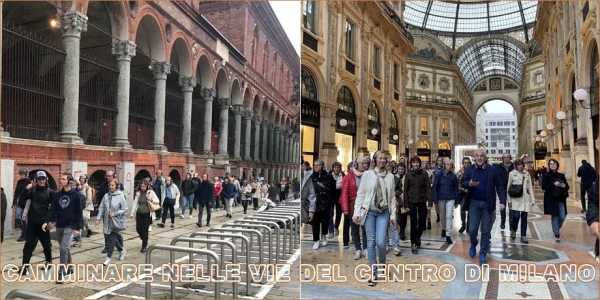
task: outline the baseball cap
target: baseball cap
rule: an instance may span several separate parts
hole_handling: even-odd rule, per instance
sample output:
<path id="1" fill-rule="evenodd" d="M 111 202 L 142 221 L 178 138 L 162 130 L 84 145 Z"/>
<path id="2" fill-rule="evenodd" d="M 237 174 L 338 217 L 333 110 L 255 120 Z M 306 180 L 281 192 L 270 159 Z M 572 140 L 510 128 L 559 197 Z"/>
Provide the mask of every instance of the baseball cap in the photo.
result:
<path id="1" fill-rule="evenodd" d="M 42 178 L 47 178 L 47 174 L 43 171 L 38 171 L 36 174 L 36 178 L 38 179 L 44 177 Z"/>

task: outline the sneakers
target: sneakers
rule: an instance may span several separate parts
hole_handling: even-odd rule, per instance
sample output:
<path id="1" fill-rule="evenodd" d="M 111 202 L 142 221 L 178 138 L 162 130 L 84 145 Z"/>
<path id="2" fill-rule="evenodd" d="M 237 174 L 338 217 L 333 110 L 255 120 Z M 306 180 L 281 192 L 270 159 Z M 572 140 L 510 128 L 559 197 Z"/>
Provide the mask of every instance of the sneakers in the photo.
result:
<path id="1" fill-rule="evenodd" d="M 150 225 L 148 229 L 148 232 L 151 232 L 152 230 L 152 225 Z"/>
<path id="2" fill-rule="evenodd" d="M 171 225 L 171 228 L 174 228 L 175 226 L 173 222 Z"/>
<path id="3" fill-rule="evenodd" d="M 120 260 L 118 261 L 123 261 L 125 258 L 126 251 L 124 248 L 123 250 L 118 253 L 120 254 L 118 259 Z"/>
<path id="4" fill-rule="evenodd" d="M 166 227 L 165 226 L 165 224 L 164 223 L 160 223 L 156 225 L 159 227 L 162 228 Z"/>
<path id="5" fill-rule="evenodd" d="M 313 246 L 313 250 L 318 250 L 320 247 L 320 241 L 316 241 L 318 242 L 315 242 Z"/>
<path id="6" fill-rule="evenodd" d="M 358 260 L 360 259 L 362 255 L 361 250 L 357 250 L 355 253 L 354 258 L 354 260 Z"/>
<path id="7" fill-rule="evenodd" d="M 196 223 L 196 224 L 200 229 L 202 226 L 202 224 L 200 223 Z"/>
<path id="8" fill-rule="evenodd" d="M 76 247 L 80 247 L 82 246 L 82 242 L 81 241 L 77 241 L 71 246 Z"/>
<path id="9" fill-rule="evenodd" d="M 349 245 L 345 245 L 344 244 L 343 249 L 349 249 Z"/>
<path id="10" fill-rule="evenodd" d="M 471 245 L 469 251 L 469 256 L 472 258 L 474 258 L 476 254 L 476 245 Z"/>
<path id="11" fill-rule="evenodd" d="M 334 233 L 328 233 L 326 236 L 327 239 L 330 239 L 334 237 Z"/>
<path id="12" fill-rule="evenodd" d="M 555 241 L 558 243 L 560 243 L 561 239 L 560 240 L 560 235 L 555 235 Z"/>
<path id="13" fill-rule="evenodd" d="M 521 236 L 521 242 L 525 244 L 528 244 L 529 243 L 526 237 L 525 236 Z"/>
<path id="14" fill-rule="evenodd" d="M 108 266 L 106 265 L 110 264 L 111 260 L 111 258 L 107 257 L 106 257 L 103 263 L 104 266 Z"/>
<path id="15" fill-rule="evenodd" d="M 501 221 L 501 227 L 500 225 L 501 229 L 505 229 L 505 221 Z"/>
<path id="16" fill-rule="evenodd" d="M 105 247 L 102 251 L 102 253 L 107 253 L 107 249 Z"/>
<path id="17" fill-rule="evenodd" d="M 185 215 L 183 214 L 182 214 L 179 216 L 183 219 L 185 219 Z"/>
<path id="18" fill-rule="evenodd" d="M 376 283 L 371 280 L 368 281 L 368 286 L 371 287 L 377 286 L 376 285 Z"/>
<path id="19" fill-rule="evenodd" d="M 398 247 L 394 247 L 393 250 L 393 254 L 396 256 L 401 256 L 402 252 L 401 254 L 401 249 Z"/>
<path id="20" fill-rule="evenodd" d="M 323 246 L 327 246 L 327 239 L 325 235 L 322 235 L 321 238 L 321 245 Z"/>
<path id="21" fill-rule="evenodd" d="M 487 264 L 486 255 L 485 253 L 480 253 L 479 257 L 479 261 L 480 265 Z"/>
<path id="22" fill-rule="evenodd" d="M 191 219 L 192 218 L 192 214 L 190 214 L 188 218 Z"/>
<path id="23" fill-rule="evenodd" d="M 365 259 L 368 260 L 368 251 L 367 250 L 363 250 L 362 254 Z"/>
<path id="24" fill-rule="evenodd" d="M 18 242 L 22 242 L 26 240 L 26 237 L 24 236 L 22 236 L 17 239 Z"/>
<path id="25" fill-rule="evenodd" d="M 511 240 L 517 239 L 516 238 L 516 231 L 512 230 L 511 229 L 511 234 L 510 236 Z"/>

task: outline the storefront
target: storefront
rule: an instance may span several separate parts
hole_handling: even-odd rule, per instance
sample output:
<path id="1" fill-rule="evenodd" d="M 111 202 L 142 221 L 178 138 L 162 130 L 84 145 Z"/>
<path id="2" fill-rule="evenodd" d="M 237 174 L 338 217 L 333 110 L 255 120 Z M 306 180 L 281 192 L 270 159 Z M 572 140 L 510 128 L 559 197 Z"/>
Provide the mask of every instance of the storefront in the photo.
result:
<path id="1" fill-rule="evenodd" d="M 389 129 L 389 151 L 391 155 L 391 160 L 398 162 L 398 152 L 400 140 L 400 136 L 398 128 L 398 124 L 397 119 L 395 114 L 392 110 L 391 113 L 391 125 Z"/>
<path id="2" fill-rule="evenodd" d="M 351 93 L 347 87 L 342 87 L 338 93 L 337 103 L 338 101 L 338 109 L 336 113 L 335 128 L 335 142 L 338 152 L 337 161 L 341 163 L 344 170 L 346 165 L 354 160 L 355 153 L 354 148 L 356 129 L 356 120 L 354 100 Z"/>
<path id="3" fill-rule="evenodd" d="M 424 161 L 431 162 L 431 147 L 428 141 L 424 140 L 422 140 L 418 142 L 417 147 L 417 156 L 419 156 L 422 162 Z"/>
<path id="4" fill-rule="evenodd" d="M 447 142 L 440 142 L 438 146 L 438 157 L 442 157 L 445 160 L 451 158 L 451 147 L 449 143 Z"/>
<path id="5" fill-rule="evenodd" d="M 367 134 L 367 148 L 372 158 L 373 154 L 381 149 L 381 126 L 379 116 L 379 111 L 375 103 L 372 100 L 368 109 Z"/>
<path id="6" fill-rule="evenodd" d="M 320 108 L 318 97 L 317 89 L 313 76 L 304 68 L 302 68 L 302 87 L 301 94 L 302 98 L 301 105 L 301 140 L 302 158 L 307 161 L 312 165 L 313 161 L 318 158 L 319 140 Z"/>
<path id="7" fill-rule="evenodd" d="M 534 164 L 535 168 L 546 166 L 547 145 L 546 142 L 541 141 L 537 141 L 534 145 L 534 156 L 535 162 Z"/>

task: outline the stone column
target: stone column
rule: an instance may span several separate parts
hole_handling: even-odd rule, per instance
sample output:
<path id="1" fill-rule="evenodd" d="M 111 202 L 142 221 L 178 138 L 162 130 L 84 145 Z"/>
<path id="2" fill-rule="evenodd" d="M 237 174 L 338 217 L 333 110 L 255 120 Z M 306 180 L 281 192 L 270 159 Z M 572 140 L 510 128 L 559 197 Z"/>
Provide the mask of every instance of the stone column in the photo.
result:
<path id="1" fill-rule="evenodd" d="M 183 114 L 183 126 L 182 149 L 182 153 L 193 153 L 190 145 L 191 143 L 191 128 L 192 106 L 192 95 L 193 89 L 196 85 L 197 81 L 195 77 L 183 77 L 183 76 L 179 78 L 179 83 L 182 88 L 183 95 L 184 99 Z"/>
<path id="2" fill-rule="evenodd" d="M 283 134 L 284 138 L 283 155 L 283 159 L 282 159 L 285 164 L 288 164 L 289 162 L 288 158 L 290 150 L 289 137 L 288 139 L 289 133 L 290 132 L 286 129 Z"/>
<path id="3" fill-rule="evenodd" d="M 65 98 L 63 108 L 61 134 L 61 141 L 66 143 L 83 144 L 83 140 L 79 135 L 78 127 L 79 105 L 79 87 L 80 65 L 80 47 L 81 33 L 87 31 L 87 23 L 88 17 L 77 11 L 69 11 L 59 16 L 63 37 L 63 44 L 66 54 L 64 65 L 63 80 L 64 96 Z"/>
<path id="4" fill-rule="evenodd" d="M 269 151 L 267 147 L 268 136 L 269 138 L 268 132 L 270 125 L 268 120 L 264 120 L 262 124 L 263 133 L 262 134 L 262 152 L 261 150 L 262 158 L 262 162 L 265 163 L 269 162 L 268 157 L 268 153 Z"/>
<path id="5" fill-rule="evenodd" d="M 155 115 L 154 138 L 152 149 L 161 151 L 165 151 L 167 150 L 164 144 L 165 118 L 165 114 L 166 82 L 167 76 L 170 72 L 170 64 L 165 62 L 152 62 L 152 71 L 154 76 L 156 88 L 155 95 Z"/>
<path id="6" fill-rule="evenodd" d="M 261 159 L 260 158 L 260 153 L 259 151 L 261 139 L 260 140 L 261 134 L 261 116 L 257 114 L 255 115 L 254 115 L 252 120 L 253 120 L 255 132 L 255 139 L 254 152 L 253 158 L 255 162 L 260 163 Z M 264 163 L 264 158 L 263 161 Z"/>
<path id="7" fill-rule="evenodd" d="M 206 155 L 211 154 L 211 146 L 212 124 L 212 107 L 213 99 L 216 95 L 216 89 L 203 87 L 201 91 L 202 99 L 205 105 L 204 123 L 203 130 L 204 128 L 203 143 L 203 147 L 202 154 Z"/>
<path id="8" fill-rule="evenodd" d="M 252 122 L 253 112 L 251 111 L 244 111 L 243 116 L 246 123 L 245 142 L 245 151 L 244 160 L 246 161 L 250 161 L 252 160 L 250 152 L 251 150 L 251 136 Z"/>
<path id="9" fill-rule="evenodd" d="M 280 145 L 281 135 L 281 129 L 279 126 L 275 126 L 274 129 L 274 141 L 273 158 L 273 162 L 280 163 L 281 161 L 281 153 L 282 149 Z"/>
<path id="10" fill-rule="evenodd" d="M 274 157 L 275 139 L 275 134 L 274 132 L 275 128 L 274 124 L 268 124 L 268 140 L 266 148 L 268 147 L 268 151 L 267 160 L 272 163 L 276 162 L 275 161 Z"/>
<path id="11" fill-rule="evenodd" d="M 242 113 L 244 113 L 244 109 L 242 105 L 234 105 L 233 110 L 233 112 L 235 116 L 235 131 L 234 152 L 234 160 L 236 160 L 240 161 L 241 159 L 241 131 Z"/>
<path id="12" fill-rule="evenodd" d="M 228 119 L 229 107 L 231 104 L 231 99 L 227 98 L 219 98 L 220 111 L 219 122 L 219 130 L 218 149 L 217 154 L 224 155 L 228 156 L 227 146 L 228 136 Z"/>
<path id="13" fill-rule="evenodd" d="M 131 59 L 136 53 L 136 45 L 130 41 L 120 41 L 112 45 L 112 54 L 116 55 L 117 67 L 119 71 L 118 79 L 117 100 L 117 108 L 118 112 L 116 116 L 115 129 L 115 135 L 112 141 L 112 144 L 117 147 L 131 148 L 131 145 L 128 140 L 129 110 L 130 82 L 130 73 Z"/>

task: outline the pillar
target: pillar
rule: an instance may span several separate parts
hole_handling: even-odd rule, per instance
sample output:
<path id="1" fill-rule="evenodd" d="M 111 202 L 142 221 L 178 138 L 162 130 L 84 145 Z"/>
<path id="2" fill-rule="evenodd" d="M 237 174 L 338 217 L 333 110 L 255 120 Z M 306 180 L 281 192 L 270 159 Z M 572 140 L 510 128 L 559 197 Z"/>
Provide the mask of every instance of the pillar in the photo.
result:
<path id="1" fill-rule="evenodd" d="M 204 128 L 203 139 L 203 147 L 202 154 L 206 155 L 211 154 L 211 146 L 212 124 L 212 115 L 213 99 L 216 95 L 216 89 L 203 87 L 201 90 L 202 100 L 204 103 L 205 110 L 204 119 L 204 125 L 203 130 Z"/>
<path id="2" fill-rule="evenodd" d="M 274 158 L 275 138 L 275 134 L 274 132 L 275 128 L 274 124 L 268 124 L 268 144 L 265 148 L 269 147 L 268 148 L 268 155 L 267 160 L 272 163 L 276 162 L 275 161 Z"/>
<path id="3" fill-rule="evenodd" d="M 165 151 L 167 150 L 164 144 L 165 116 L 165 112 L 166 82 L 167 76 L 170 72 L 170 64 L 165 62 L 152 62 L 152 71 L 154 76 L 156 89 L 155 94 L 155 115 L 154 138 L 152 149 L 161 151 Z"/>
<path id="4" fill-rule="evenodd" d="M 281 128 L 278 126 L 274 126 L 274 142 L 273 157 L 273 162 L 280 163 L 281 161 L 281 155 L 282 149 L 280 144 L 281 136 Z"/>
<path id="5" fill-rule="evenodd" d="M 182 88 L 183 96 L 184 100 L 183 113 L 183 126 L 182 149 L 182 153 L 193 153 L 190 145 L 191 143 L 191 128 L 192 106 L 192 97 L 193 89 L 196 85 L 197 81 L 195 77 L 185 77 L 183 76 L 179 78 L 179 83 Z"/>
<path id="6" fill-rule="evenodd" d="M 228 119 L 229 107 L 231 104 L 231 99 L 227 98 L 219 98 L 220 111 L 219 122 L 219 130 L 218 149 L 217 154 L 224 155 L 228 156 L 227 148 L 228 134 Z"/>
<path id="7" fill-rule="evenodd" d="M 233 111 L 235 118 L 235 130 L 234 151 L 234 160 L 236 160 L 240 161 L 241 159 L 241 131 L 242 113 L 244 113 L 244 110 L 242 105 L 234 105 L 233 110 Z"/>
<path id="8" fill-rule="evenodd" d="M 130 79 L 130 71 L 131 59 L 136 53 L 136 45 L 130 41 L 122 41 L 112 44 L 112 54 L 116 55 L 117 67 L 119 71 L 118 79 L 117 98 L 117 108 L 118 112 L 116 116 L 115 131 L 115 136 L 113 139 L 112 144 L 117 147 L 131 148 L 131 145 L 128 140 L 129 114 Z"/>
<path id="9" fill-rule="evenodd" d="M 263 120 L 262 126 L 263 130 L 262 137 L 262 148 L 263 150 L 261 151 L 262 157 L 262 162 L 266 164 L 269 160 L 267 158 L 268 151 L 269 153 L 267 146 L 268 137 L 268 133 L 269 127 L 270 125 L 268 120 Z"/>
<path id="10" fill-rule="evenodd" d="M 243 116 L 246 123 L 245 142 L 244 160 L 247 161 L 251 161 L 251 153 L 250 155 L 251 147 L 251 136 L 252 122 L 253 112 L 251 111 L 244 111 L 244 112 Z"/>
<path id="11" fill-rule="evenodd" d="M 78 129 L 79 103 L 80 50 L 81 33 L 87 31 L 87 23 L 88 17 L 77 11 L 69 11 L 60 16 L 60 24 L 63 36 L 63 44 L 66 55 L 64 63 L 63 81 L 64 95 L 65 98 L 63 106 L 61 137 L 62 142 L 79 144 L 83 144 L 83 140 L 79 135 Z"/>
<path id="12" fill-rule="evenodd" d="M 254 152 L 253 159 L 258 163 L 260 163 L 261 159 L 260 153 L 259 151 L 261 139 L 261 116 L 257 114 L 255 115 L 254 115 L 252 120 L 254 124 L 255 134 L 254 138 L 255 138 Z M 264 157 L 263 160 L 264 162 Z"/>

